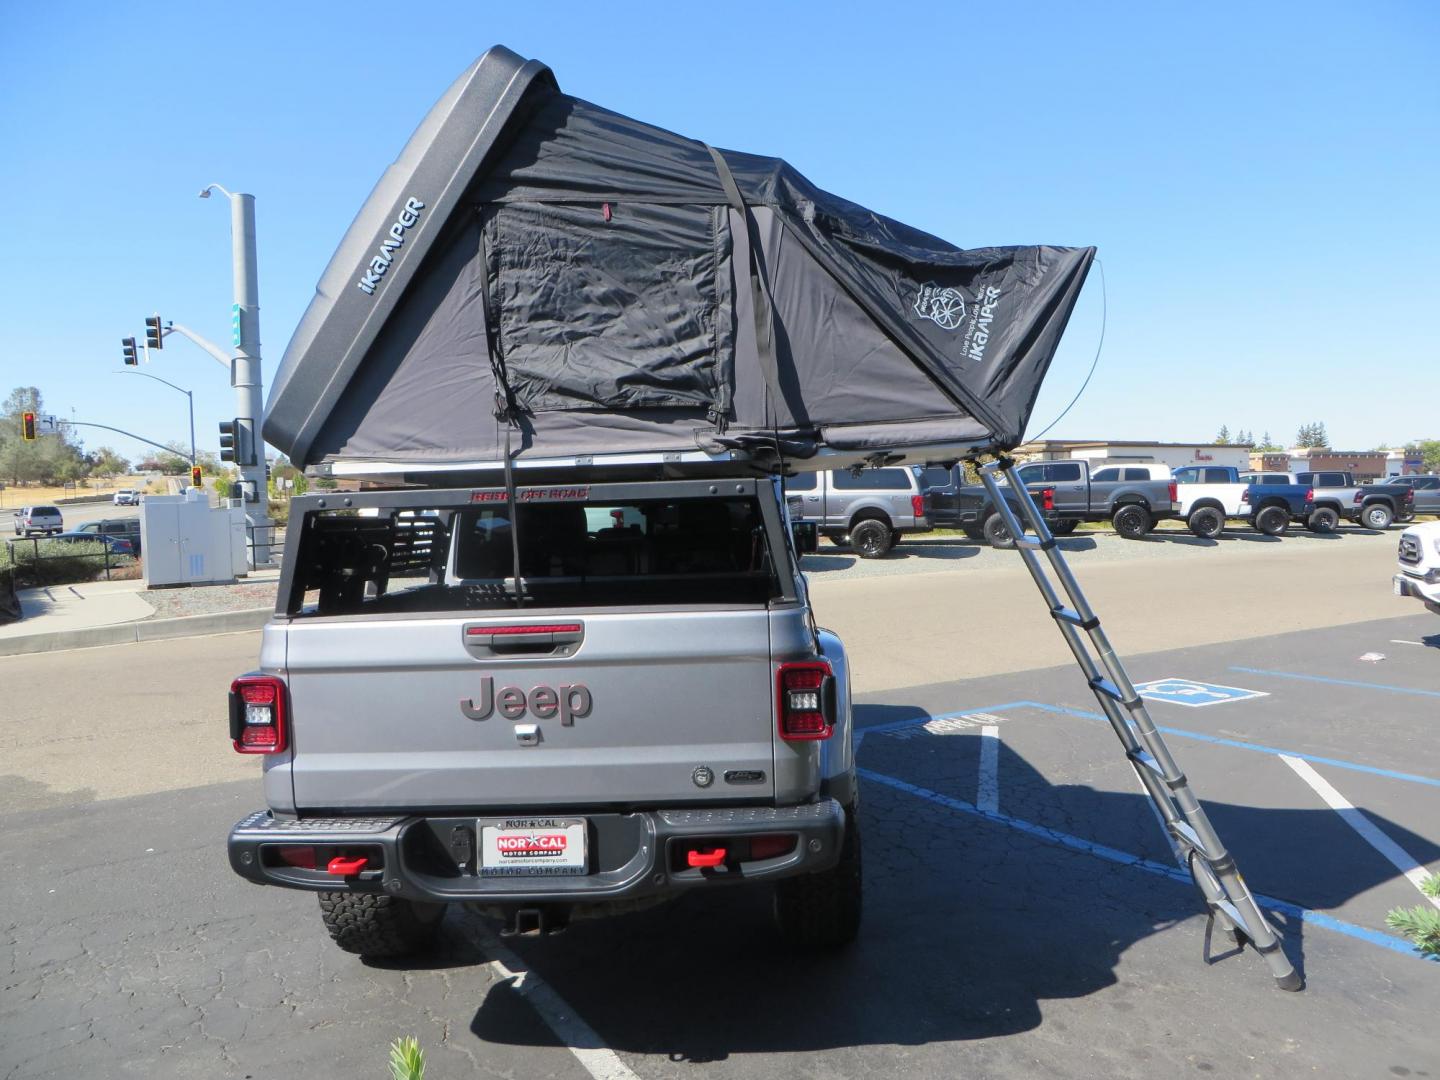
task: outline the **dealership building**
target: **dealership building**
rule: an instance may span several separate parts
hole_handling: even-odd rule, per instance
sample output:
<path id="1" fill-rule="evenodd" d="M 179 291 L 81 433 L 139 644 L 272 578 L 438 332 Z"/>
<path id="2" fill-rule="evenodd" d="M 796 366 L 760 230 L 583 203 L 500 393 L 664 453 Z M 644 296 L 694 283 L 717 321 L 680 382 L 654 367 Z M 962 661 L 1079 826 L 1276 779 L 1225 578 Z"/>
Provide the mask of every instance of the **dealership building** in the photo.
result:
<path id="1" fill-rule="evenodd" d="M 1157 463 L 1167 465 L 1172 469 L 1196 465 L 1230 466 L 1243 470 L 1251 468 L 1250 446 L 1208 443 L 1177 443 L 1118 440 L 1071 440 L 1051 439 L 1022 444 L 1014 451 L 1017 457 L 1033 460 L 1086 459 L 1094 469 L 1108 464 L 1141 463 Z"/>

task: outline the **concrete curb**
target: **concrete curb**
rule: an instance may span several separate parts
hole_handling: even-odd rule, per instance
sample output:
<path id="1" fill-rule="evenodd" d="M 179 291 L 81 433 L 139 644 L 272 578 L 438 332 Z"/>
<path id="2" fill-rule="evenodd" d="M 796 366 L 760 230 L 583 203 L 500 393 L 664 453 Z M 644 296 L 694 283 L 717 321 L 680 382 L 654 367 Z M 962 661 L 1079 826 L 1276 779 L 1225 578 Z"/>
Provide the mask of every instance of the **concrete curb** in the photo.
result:
<path id="1" fill-rule="evenodd" d="M 164 639 L 239 632 L 260 628 L 269 620 L 273 609 L 265 608 L 161 619 L 154 619 L 48 633 L 43 633 L 0 639 L 0 656 L 29 654 L 106 646 Z"/>

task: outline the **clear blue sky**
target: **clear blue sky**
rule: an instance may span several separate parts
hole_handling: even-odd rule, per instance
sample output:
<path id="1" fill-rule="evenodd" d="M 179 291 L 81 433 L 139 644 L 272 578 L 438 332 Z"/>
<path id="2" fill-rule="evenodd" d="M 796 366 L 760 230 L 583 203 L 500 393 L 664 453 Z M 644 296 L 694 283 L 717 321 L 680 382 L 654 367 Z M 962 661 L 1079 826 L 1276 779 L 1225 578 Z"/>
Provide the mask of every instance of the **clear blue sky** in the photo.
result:
<path id="1" fill-rule="evenodd" d="M 1098 374 L 1054 436 L 1208 440 L 1222 423 L 1289 440 L 1303 421 L 1324 420 L 1337 447 L 1358 448 L 1440 435 L 1440 214 L 1440 8 L 1429 2 L 1258 4 L 763 4 L 490 3 L 4 4 L 0 22 L 6 55 L 0 86 L 0 188 L 5 242 L 0 264 L 0 395 L 19 383 L 40 385 L 51 411 L 169 438 L 185 438 L 184 398 L 150 381 L 119 375 L 121 336 L 143 336 L 143 316 L 156 310 L 223 343 L 229 337 L 229 222 L 225 200 L 195 198 L 208 181 L 257 195 L 263 339 L 267 385 L 328 258 L 363 199 L 435 98 L 474 57 L 496 42 L 550 63 L 567 92 L 720 146 L 786 157 L 821 186 L 965 246 L 1038 242 L 1098 246 L 1108 282 L 1109 327 Z M 147 370 L 196 390 L 198 442 L 214 450 L 216 422 L 234 412 L 224 370 L 191 346 L 174 339 Z M 1099 275 L 1092 274 L 1030 427 L 1048 424 L 1078 388 L 1096 347 L 1100 308 Z"/>

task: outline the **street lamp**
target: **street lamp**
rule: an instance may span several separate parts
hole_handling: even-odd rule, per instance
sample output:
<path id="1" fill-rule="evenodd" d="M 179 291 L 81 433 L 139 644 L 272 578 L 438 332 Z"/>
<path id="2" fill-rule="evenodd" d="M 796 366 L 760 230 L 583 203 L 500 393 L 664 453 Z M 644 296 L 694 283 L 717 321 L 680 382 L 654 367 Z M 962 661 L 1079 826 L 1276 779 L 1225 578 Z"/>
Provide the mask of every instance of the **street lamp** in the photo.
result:
<path id="1" fill-rule="evenodd" d="M 193 392 L 180 387 L 160 377 L 144 372 L 126 368 L 115 373 L 124 374 L 136 374 L 161 382 L 186 395 L 189 403 L 190 447 L 191 447 L 190 458 L 192 466 L 197 462 L 194 429 L 193 404 Z"/>
<path id="2" fill-rule="evenodd" d="M 258 277 L 254 197 L 245 193 L 235 193 L 213 182 L 199 191 L 199 197 L 208 199 L 212 190 L 227 196 L 231 209 L 233 301 L 232 308 L 232 339 L 231 380 L 236 392 L 236 414 L 238 423 L 244 432 L 238 443 L 255 449 L 247 462 L 239 466 L 246 493 L 253 492 L 259 513 L 252 515 L 247 512 L 252 525 L 268 538 L 268 529 L 272 526 L 265 509 L 264 443 L 260 435 L 264 409 L 258 319 Z M 257 544 L 253 548 L 255 565 L 269 562 L 268 544 Z"/>

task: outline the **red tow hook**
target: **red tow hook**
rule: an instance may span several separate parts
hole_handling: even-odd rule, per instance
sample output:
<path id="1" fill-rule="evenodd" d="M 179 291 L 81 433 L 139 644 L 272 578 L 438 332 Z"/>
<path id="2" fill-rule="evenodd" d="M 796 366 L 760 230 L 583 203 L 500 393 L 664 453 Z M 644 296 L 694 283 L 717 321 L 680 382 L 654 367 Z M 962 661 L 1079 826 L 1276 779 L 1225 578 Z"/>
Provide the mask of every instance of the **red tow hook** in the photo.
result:
<path id="1" fill-rule="evenodd" d="M 687 852 L 687 863 L 690 868 L 712 868 L 722 865 L 726 857 L 726 848 L 715 848 L 705 851 L 692 849 Z"/>
<path id="2" fill-rule="evenodd" d="M 330 860 L 327 866 L 328 874 L 339 876 L 355 876 L 365 869 L 368 863 L 368 857 L 348 857 L 338 856 Z"/>

